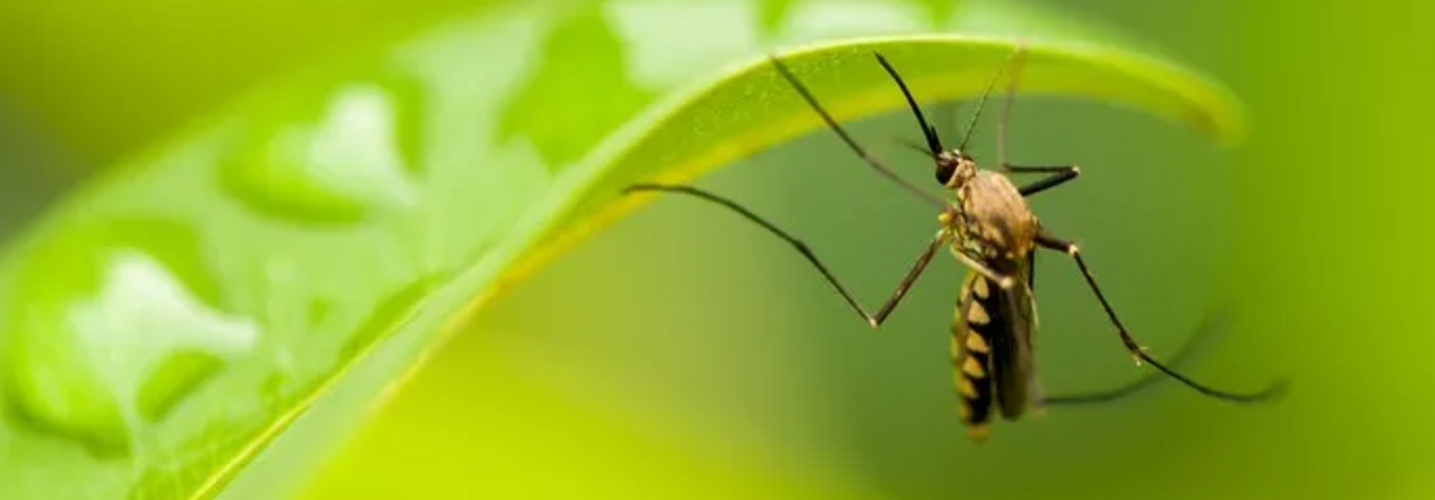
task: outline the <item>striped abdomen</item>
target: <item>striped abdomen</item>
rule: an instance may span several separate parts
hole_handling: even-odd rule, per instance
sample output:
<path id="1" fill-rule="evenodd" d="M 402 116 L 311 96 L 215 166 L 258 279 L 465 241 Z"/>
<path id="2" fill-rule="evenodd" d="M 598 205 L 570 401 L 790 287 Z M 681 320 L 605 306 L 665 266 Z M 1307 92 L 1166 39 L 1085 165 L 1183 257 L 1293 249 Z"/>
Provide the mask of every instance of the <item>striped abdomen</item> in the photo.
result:
<path id="1" fill-rule="evenodd" d="M 1028 266 L 1010 266 L 1003 271 L 1020 278 L 1015 289 L 1003 290 L 980 274 L 970 272 L 962 287 L 952 331 L 952 354 L 954 365 L 954 381 L 961 397 L 960 416 L 967 427 L 969 437 L 979 442 L 988 435 L 990 417 L 995 406 L 1007 420 L 1016 420 L 1023 413 L 1035 389 L 1033 378 L 1031 340 L 1032 317 L 1031 298 L 1026 282 Z"/>

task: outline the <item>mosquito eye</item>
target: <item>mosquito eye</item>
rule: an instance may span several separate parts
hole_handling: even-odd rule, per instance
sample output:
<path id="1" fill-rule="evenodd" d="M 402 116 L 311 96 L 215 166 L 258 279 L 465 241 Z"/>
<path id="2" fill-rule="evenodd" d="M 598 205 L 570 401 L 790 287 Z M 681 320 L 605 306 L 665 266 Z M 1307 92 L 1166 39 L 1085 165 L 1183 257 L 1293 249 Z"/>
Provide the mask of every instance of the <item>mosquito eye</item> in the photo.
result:
<path id="1" fill-rule="evenodd" d="M 956 162 L 944 162 L 946 161 L 938 163 L 935 176 L 937 181 L 945 186 L 950 181 L 956 170 Z"/>

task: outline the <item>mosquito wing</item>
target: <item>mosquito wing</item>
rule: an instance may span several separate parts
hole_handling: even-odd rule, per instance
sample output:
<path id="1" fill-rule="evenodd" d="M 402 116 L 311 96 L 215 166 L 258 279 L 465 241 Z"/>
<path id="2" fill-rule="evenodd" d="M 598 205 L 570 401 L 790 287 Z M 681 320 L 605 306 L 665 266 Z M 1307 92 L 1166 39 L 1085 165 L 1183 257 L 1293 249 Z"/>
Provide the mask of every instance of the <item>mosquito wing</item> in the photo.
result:
<path id="1" fill-rule="evenodd" d="M 1036 327 L 1035 302 L 1032 286 L 1032 262 L 1027 260 L 1005 262 L 997 268 L 1015 278 L 1016 286 L 1006 290 L 993 287 L 992 292 L 983 304 L 991 314 L 990 334 L 994 340 L 991 359 L 991 370 L 1000 410 L 1004 419 L 1014 421 L 1021 417 L 1032 401 L 1039 399 L 1040 390 L 1035 378 L 1034 353 L 1034 339 Z"/>

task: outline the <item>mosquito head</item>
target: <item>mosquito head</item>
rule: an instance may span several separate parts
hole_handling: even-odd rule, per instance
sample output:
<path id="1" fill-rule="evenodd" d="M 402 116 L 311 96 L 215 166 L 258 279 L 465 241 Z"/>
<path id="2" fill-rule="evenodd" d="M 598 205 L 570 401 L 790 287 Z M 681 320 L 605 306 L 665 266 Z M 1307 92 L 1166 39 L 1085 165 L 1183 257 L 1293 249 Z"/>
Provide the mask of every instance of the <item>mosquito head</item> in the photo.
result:
<path id="1" fill-rule="evenodd" d="M 976 175 L 977 167 L 973 158 L 959 150 L 953 150 L 948 152 L 944 152 L 937 156 L 936 180 L 949 189 L 957 189 L 963 186 Z"/>

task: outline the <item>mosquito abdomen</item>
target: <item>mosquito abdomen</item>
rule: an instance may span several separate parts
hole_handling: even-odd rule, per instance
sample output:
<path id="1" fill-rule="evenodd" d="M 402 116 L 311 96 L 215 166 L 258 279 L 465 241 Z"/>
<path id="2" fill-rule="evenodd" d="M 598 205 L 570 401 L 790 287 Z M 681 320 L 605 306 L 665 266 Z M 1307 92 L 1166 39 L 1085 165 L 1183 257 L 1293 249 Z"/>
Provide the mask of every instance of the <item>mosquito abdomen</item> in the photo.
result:
<path id="1" fill-rule="evenodd" d="M 979 329 L 972 326 L 986 324 L 990 319 L 976 297 L 993 293 L 992 287 L 985 278 L 975 273 L 969 273 L 962 287 L 952 330 L 951 349 L 954 368 L 954 382 L 961 398 L 959 410 L 961 419 L 967 428 L 968 437 L 974 441 L 983 441 L 989 433 L 988 423 L 995 398 L 994 389 L 990 375 L 991 342 Z"/>

